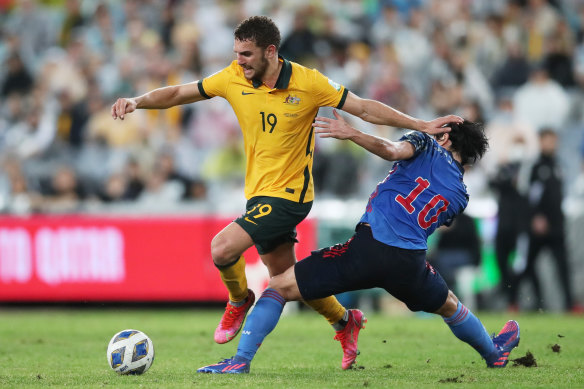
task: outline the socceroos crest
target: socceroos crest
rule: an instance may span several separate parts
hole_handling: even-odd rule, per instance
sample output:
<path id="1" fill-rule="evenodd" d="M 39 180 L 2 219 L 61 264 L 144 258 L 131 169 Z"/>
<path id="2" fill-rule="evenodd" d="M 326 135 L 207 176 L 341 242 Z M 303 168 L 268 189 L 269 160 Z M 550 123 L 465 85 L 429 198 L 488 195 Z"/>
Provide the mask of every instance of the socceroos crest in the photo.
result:
<path id="1" fill-rule="evenodd" d="M 300 98 L 294 95 L 289 94 L 286 98 L 284 102 L 284 104 L 293 105 L 298 106 L 301 100 Z"/>

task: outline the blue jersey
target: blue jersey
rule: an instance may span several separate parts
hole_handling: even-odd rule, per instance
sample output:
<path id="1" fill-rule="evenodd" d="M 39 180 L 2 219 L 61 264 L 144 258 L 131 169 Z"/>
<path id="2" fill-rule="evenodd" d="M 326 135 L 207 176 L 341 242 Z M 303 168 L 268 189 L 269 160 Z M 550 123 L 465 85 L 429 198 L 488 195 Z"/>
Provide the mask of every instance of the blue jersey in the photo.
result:
<path id="1" fill-rule="evenodd" d="M 376 190 L 372 193 L 361 221 L 370 224 L 375 239 L 388 245 L 406 249 L 427 249 L 427 238 L 438 227 L 444 224 L 449 225 L 455 216 L 466 208 L 469 196 L 463 180 L 463 168 L 453 157 L 451 153 L 439 145 L 432 137 L 420 132 L 411 132 L 400 138 L 414 145 L 415 152 L 412 158 L 394 163 L 389 175 L 377 185 Z"/>

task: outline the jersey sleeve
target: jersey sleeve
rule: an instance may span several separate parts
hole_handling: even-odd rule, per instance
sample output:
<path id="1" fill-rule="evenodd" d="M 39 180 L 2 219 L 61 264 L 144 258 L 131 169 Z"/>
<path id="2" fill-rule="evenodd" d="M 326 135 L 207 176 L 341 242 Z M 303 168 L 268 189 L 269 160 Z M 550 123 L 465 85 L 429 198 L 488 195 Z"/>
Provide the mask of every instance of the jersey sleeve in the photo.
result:
<path id="1" fill-rule="evenodd" d="M 400 141 L 406 141 L 413 145 L 415 150 L 413 157 L 417 156 L 428 147 L 430 146 L 433 140 L 430 136 L 421 132 L 415 131 L 410 131 L 400 138 Z"/>
<path id="2" fill-rule="evenodd" d="M 228 67 L 199 81 L 197 84 L 199 91 L 203 97 L 209 99 L 216 96 L 225 97 L 228 86 L 232 75 L 231 74 Z"/>
<path id="3" fill-rule="evenodd" d="M 314 75 L 313 94 L 316 105 L 321 107 L 328 106 L 342 109 L 348 93 L 348 89 L 341 85 L 326 77 L 317 70 L 313 68 Z"/>

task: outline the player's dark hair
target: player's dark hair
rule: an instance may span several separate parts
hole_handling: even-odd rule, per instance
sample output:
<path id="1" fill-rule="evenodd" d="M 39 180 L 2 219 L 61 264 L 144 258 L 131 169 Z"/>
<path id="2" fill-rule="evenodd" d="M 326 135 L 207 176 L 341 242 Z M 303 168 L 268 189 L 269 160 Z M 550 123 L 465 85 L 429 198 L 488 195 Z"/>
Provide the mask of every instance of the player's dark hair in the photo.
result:
<path id="1" fill-rule="evenodd" d="M 489 147 L 488 140 L 485 134 L 483 124 L 464 120 L 462 124 L 454 123 L 453 122 L 446 125 L 452 129 L 448 134 L 452 144 L 451 149 L 459 154 L 461 158 L 461 164 L 465 165 L 474 163 L 480 160 Z"/>
<path id="2" fill-rule="evenodd" d="M 247 40 L 255 42 L 256 45 L 264 49 L 271 45 L 274 45 L 278 51 L 280 46 L 281 38 L 279 29 L 271 19 L 265 16 L 252 16 L 240 23 L 234 30 L 234 38 L 240 41 L 245 41 Z"/>

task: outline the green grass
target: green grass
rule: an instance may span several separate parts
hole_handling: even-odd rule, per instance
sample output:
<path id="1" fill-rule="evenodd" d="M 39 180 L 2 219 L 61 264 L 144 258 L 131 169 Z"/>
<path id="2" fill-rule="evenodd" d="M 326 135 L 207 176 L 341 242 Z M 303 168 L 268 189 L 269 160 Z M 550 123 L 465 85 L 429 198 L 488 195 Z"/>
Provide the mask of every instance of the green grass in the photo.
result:
<path id="1" fill-rule="evenodd" d="M 390 317 L 386 315 L 369 315 L 369 322 L 360 339 L 361 354 L 357 360 L 357 369 L 343 372 L 340 367 L 341 355 L 340 345 L 332 339 L 334 332 L 322 319 L 312 312 L 284 316 L 277 328 L 266 340 L 257 355 L 249 375 L 217 375 L 195 374 L 196 368 L 234 355 L 238 341 L 223 345 L 214 344 L 212 335 L 221 312 L 214 310 L 169 310 L 151 309 L 72 310 L 42 309 L 24 310 L 0 309 L 0 387 L 14 388 L 33 387 L 76 387 L 209 388 L 262 388 L 447 387 L 540 387 L 544 388 L 584 387 L 584 321 L 582 317 L 537 314 L 516 316 L 521 328 L 521 345 L 512 353 L 511 358 L 523 357 L 529 349 L 535 357 L 539 366 L 532 368 L 509 366 L 505 369 L 487 369 L 476 352 L 453 336 L 446 325 L 437 317 L 418 316 Z M 135 328 L 145 332 L 154 340 L 156 359 L 150 370 L 142 376 L 118 376 L 109 369 L 106 360 L 106 346 L 114 332 L 128 328 Z M 508 315 L 482 314 L 481 318 L 489 332 L 498 332 Z M 556 343 L 562 347 L 558 354 L 550 347 Z"/>

